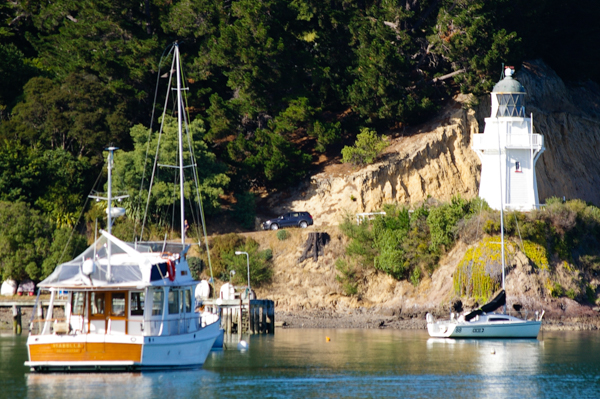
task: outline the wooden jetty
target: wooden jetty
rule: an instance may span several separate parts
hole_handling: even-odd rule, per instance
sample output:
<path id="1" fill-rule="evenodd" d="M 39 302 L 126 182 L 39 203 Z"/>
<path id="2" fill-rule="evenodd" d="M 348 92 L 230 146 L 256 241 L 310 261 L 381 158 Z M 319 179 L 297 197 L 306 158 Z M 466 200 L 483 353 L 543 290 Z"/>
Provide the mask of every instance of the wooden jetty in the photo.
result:
<path id="1" fill-rule="evenodd" d="M 253 299 L 249 300 L 235 299 L 228 300 L 218 299 L 204 299 L 202 305 L 210 308 L 215 312 L 220 312 L 222 326 L 226 334 L 239 333 L 259 334 L 263 333 L 268 334 L 273 334 L 275 330 L 275 310 L 274 301 L 270 300 L 261 300 Z"/>

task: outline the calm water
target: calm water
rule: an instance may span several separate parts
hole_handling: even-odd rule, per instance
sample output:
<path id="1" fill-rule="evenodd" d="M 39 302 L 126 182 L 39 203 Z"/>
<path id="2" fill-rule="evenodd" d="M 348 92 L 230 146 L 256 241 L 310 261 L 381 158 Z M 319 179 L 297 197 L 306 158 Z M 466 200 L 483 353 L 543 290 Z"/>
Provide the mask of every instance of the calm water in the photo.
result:
<path id="1" fill-rule="evenodd" d="M 165 398 L 184 397 L 221 398 L 261 398 L 418 397 L 469 398 L 498 397 L 600 398 L 600 332 L 545 332 L 542 340 L 496 340 L 474 341 L 430 340 L 425 331 L 358 330 L 278 330 L 275 336 L 254 336 L 250 338 L 250 351 L 227 350 L 211 353 L 203 369 L 169 372 L 90 374 L 34 374 L 22 365 L 27 355 L 25 344 L 26 337 L 0 336 L 0 397 L 59 398 Z"/>

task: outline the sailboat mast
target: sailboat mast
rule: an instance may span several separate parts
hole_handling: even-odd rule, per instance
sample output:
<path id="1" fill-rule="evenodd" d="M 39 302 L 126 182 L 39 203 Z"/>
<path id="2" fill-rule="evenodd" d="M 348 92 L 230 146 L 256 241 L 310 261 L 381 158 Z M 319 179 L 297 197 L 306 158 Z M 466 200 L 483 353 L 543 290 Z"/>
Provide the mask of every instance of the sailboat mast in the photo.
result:
<path id="1" fill-rule="evenodd" d="M 109 234 L 112 234 L 112 172 L 114 151 L 119 148 L 113 147 L 108 148 L 109 153 L 107 162 L 108 178 L 107 208 L 107 230 Z M 107 243 L 107 281 L 111 281 L 112 274 L 111 273 L 111 249 L 112 245 L 109 240 Z"/>
<path id="2" fill-rule="evenodd" d="M 501 238 L 502 276 L 502 289 L 505 290 L 505 264 L 504 241 L 503 213 L 504 206 L 503 189 L 502 162 L 500 131 L 500 127 L 499 123 L 497 124 L 498 130 L 498 145 L 499 157 L 498 155 L 499 163 L 499 171 L 500 179 L 499 177 L 500 185 L 500 213 L 501 221 L 500 219 L 501 229 Z"/>
<path id="3" fill-rule="evenodd" d="M 502 161 L 501 145 L 500 134 L 500 129 L 499 120 L 496 116 L 497 125 L 498 139 L 498 157 L 499 161 L 500 189 L 500 210 L 501 238 L 501 248 L 502 280 L 502 289 L 505 290 L 505 259 L 504 236 L 503 214 L 504 204 L 503 192 Z M 506 314 L 506 304 L 503 308 L 503 313 Z"/>
<path id="4" fill-rule="evenodd" d="M 174 53 L 175 57 L 177 81 L 177 105 L 178 127 L 179 158 L 180 186 L 180 212 L 181 240 L 182 244 L 185 244 L 185 225 L 184 202 L 184 177 L 183 154 L 183 135 L 182 126 L 183 122 L 182 113 L 182 95 L 180 63 L 180 56 L 177 42 L 175 45 L 175 49 Z"/>

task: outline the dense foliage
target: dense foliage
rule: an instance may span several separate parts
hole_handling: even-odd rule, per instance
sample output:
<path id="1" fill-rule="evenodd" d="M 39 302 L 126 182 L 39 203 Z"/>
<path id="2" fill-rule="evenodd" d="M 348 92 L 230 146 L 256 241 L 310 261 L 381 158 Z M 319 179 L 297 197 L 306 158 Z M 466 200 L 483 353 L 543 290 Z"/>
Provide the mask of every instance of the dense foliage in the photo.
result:
<path id="1" fill-rule="evenodd" d="M 456 238 L 458 222 L 471 216 L 480 207 L 480 200 L 466 201 L 456 196 L 450 203 L 437 206 L 424 205 L 414 210 L 387 204 L 384 208 L 386 215 L 379 215 L 372 221 L 366 220 L 357 225 L 352 218 L 348 217 L 341 226 L 342 230 L 351 240 L 347 248 L 347 254 L 351 261 L 363 268 L 375 268 L 397 279 L 410 279 L 416 286 L 424 273 L 431 275 L 441 254 L 453 245 Z M 356 269 L 343 260 L 336 264 L 342 283 L 352 289 L 352 282 L 349 276 L 357 276 Z"/>
<path id="2" fill-rule="evenodd" d="M 347 295 L 358 294 L 361 271 L 372 268 L 388 274 L 397 279 L 406 279 L 417 285 L 426 272 L 430 276 L 438 263 L 440 256 L 449 251 L 459 239 L 472 246 L 466 251 L 453 276 L 455 293 L 460 296 L 475 297 L 485 301 L 501 286 L 500 213 L 489 209 L 485 202 L 477 198 L 470 201 L 455 196 L 449 203 L 425 204 L 413 211 L 400 207 L 389 205 L 385 207 L 386 214 L 371 221 L 365 221 L 358 225 L 349 217 L 341 226 L 342 230 L 351 240 L 346 252 L 346 258 L 337 260 L 338 279 Z M 512 268 L 515 251 L 523 252 L 530 263 L 545 280 L 547 293 L 556 297 L 565 295 L 573 299 L 594 302 L 597 298 L 598 287 L 592 283 L 600 271 L 600 209 L 577 199 L 565 202 L 557 198 L 550 198 L 542 209 L 530 212 L 511 212 L 504 215 L 505 248 L 507 269 Z"/>
<path id="3" fill-rule="evenodd" d="M 517 65 L 525 58 L 544 58 L 562 77 L 599 80 L 598 53 L 590 50 L 600 37 L 597 21 L 600 11 L 594 0 L 583 0 L 568 6 L 557 0 L 383 0 L 361 2 L 302 0 L 180 0 L 170 1 L 60 0 L 45 2 L 15 0 L 0 4 L 0 201 L 21 202 L 48 219 L 51 229 L 73 226 L 104 161 L 103 149 L 110 144 L 124 150 L 117 165 L 126 173 L 119 189 L 130 192 L 144 186 L 131 175 L 143 169 L 141 154 L 147 127 L 159 125 L 153 107 L 156 82 L 169 66 L 168 45 L 178 40 L 182 51 L 189 113 L 197 128 L 200 157 L 207 169 L 200 175 L 201 195 L 209 212 L 219 212 L 222 193 L 233 194 L 238 205 L 236 218 L 247 227 L 252 223 L 239 212 L 251 208 L 249 192 L 258 188 L 283 189 L 307 175 L 312 162 L 324 151 L 335 157 L 365 127 L 383 133 L 423 121 L 456 91 L 480 93 L 490 89 L 497 79 L 502 61 Z M 166 210 L 172 198 L 164 191 L 149 209 L 153 223 L 166 218 Z M 136 230 L 124 222 L 120 227 L 124 235 Z M 156 97 L 159 112 L 164 103 L 164 92 Z M 133 196 L 128 211 L 138 209 Z M 434 245 L 445 245 L 442 234 Z"/>

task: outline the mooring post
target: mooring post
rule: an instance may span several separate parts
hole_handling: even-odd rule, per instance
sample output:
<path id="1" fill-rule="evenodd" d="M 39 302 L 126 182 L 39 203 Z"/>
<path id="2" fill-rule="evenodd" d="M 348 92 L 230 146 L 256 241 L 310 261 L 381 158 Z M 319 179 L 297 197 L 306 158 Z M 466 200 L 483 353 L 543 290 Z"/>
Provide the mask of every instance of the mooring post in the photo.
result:
<path id="1" fill-rule="evenodd" d="M 261 325 L 260 327 L 261 333 L 268 333 L 267 322 L 267 314 L 266 301 L 263 300 L 261 304 L 261 313 L 262 311 L 261 318 Z"/>
<path id="2" fill-rule="evenodd" d="M 268 332 L 269 334 L 273 334 L 275 330 L 274 327 L 275 323 L 274 316 L 274 302 L 269 300 L 268 303 L 268 320 L 267 318 L 268 326 Z"/>
<path id="3" fill-rule="evenodd" d="M 259 306 L 255 306 L 254 309 L 254 320 L 255 324 L 254 329 L 255 333 L 258 334 L 260 333 L 260 328 L 259 330 L 260 324 L 260 308 Z"/>
<path id="4" fill-rule="evenodd" d="M 227 308 L 225 309 L 226 315 L 226 331 L 228 335 L 231 335 L 232 323 L 231 318 L 232 320 L 231 309 L 232 308 Z"/>
<path id="5" fill-rule="evenodd" d="M 13 321 L 13 333 L 19 335 L 22 333 L 21 316 L 21 310 L 20 306 L 13 305 L 12 307 Z"/>
<path id="6" fill-rule="evenodd" d="M 242 311 L 243 309 L 242 300 L 241 297 L 239 302 L 238 321 L 238 326 L 237 331 L 240 336 L 242 333 L 243 328 L 242 325 Z"/>
<path id="7" fill-rule="evenodd" d="M 248 299 L 248 334 L 254 334 L 254 325 L 252 304 L 252 300 Z"/>

